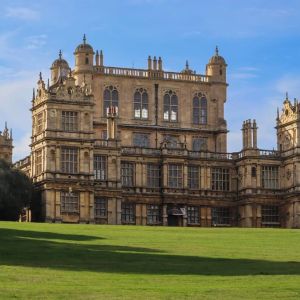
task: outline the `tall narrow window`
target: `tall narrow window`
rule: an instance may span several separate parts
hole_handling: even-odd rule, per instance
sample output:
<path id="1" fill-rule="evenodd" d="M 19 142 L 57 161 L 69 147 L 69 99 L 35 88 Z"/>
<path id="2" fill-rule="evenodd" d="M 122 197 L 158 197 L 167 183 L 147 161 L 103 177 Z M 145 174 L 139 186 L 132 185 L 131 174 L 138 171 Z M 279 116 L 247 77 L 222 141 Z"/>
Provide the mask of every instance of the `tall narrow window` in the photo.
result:
<path id="1" fill-rule="evenodd" d="M 61 171 L 65 173 L 71 173 L 69 174 L 77 173 L 78 171 L 78 148 L 64 147 L 62 148 L 61 149 Z"/>
<path id="2" fill-rule="evenodd" d="M 212 168 L 212 190 L 217 191 L 229 191 L 229 169 L 225 168 Z"/>
<path id="3" fill-rule="evenodd" d="M 160 166 L 157 164 L 153 164 L 149 163 L 148 165 L 147 163 L 147 187 L 152 188 L 159 188 L 160 186 Z"/>
<path id="4" fill-rule="evenodd" d="M 188 187 L 191 189 L 199 189 L 199 177 L 200 179 L 199 172 L 199 166 L 195 166 L 192 165 L 188 166 Z"/>
<path id="5" fill-rule="evenodd" d="M 161 223 L 161 207 L 158 205 L 147 205 L 147 224 L 150 225 L 156 225 Z"/>
<path id="6" fill-rule="evenodd" d="M 121 176 L 122 186 L 125 187 L 130 187 L 134 186 L 134 163 L 128 162 L 122 162 L 121 165 Z"/>
<path id="7" fill-rule="evenodd" d="M 261 176 L 262 180 L 262 187 L 265 188 L 275 189 L 279 187 L 278 180 L 278 174 L 279 170 L 278 166 L 262 166 L 262 172 Z"/>
<path id="8" fill-rule="evenodd" d="M 74 193 L 66 192 L 62 191 L 64 192 L 61 192 L 61 212 L 64 213 L 78 213 L 79 211 L 79 197 L 78 193 Z"/>
<path id="9" fill-rule="evenodd" d="M 95 180 L 102 180 L 102 181 L 107 179 L 107 156 L 99 155 L 95 155 L 94 158 L 94 176 Z"/>
<path id="10" fill-rule="evenodd" d="M 121 206 L 121 220 L 123 224 L 135 224 L 135 219 L 136 213 L 135 204 L 131 203 L 122 203 Z"/>
<path id="11" fill-rule="evenodd" d="M 193 99 L 193 124 L 207 124 L 207 100 L 204 95 L 203 95 L 200 93 L 196 93 Z"/>
<path id="12" fill-rule="evenodd" d="M 163 118 L 165 121 L 176 122 L 178 121 L 178 98 L 175 92 L 171 90 L 164 94 L 164 107 Z"/>
<path id="13" fill-rule="evenodd" d="M 62 127 L 61 125 L 61 127 L 63 131 L 69 131 L 67 132 L 73 131 L 77 131 L 78 129 L 78 114 L 77 112 L 67 111 L 62 111 L 61 120 Z"/>
<path id="14" fill-rule="evenodd" d="M 178 164 L 169 164 L 168 169 L 168 184 L 170 188 L 182 188 L 183 184 L 182 165 Z"/>
<path id="15" fill-rule="evenodd" d="M 187 220 L 188 224 L 197 224 L 201 223 L 199 221 L 199 207 L 191 206 L 190 205 L 187 209 Z"/>
<path id="16" fill-rule="evenodd" d="M 36 128 L 36 133 L 38 134 L 42 132 L 43 130 L 43 114 L 42 112 L 37 115 Z"/>
<path id="17" fill-rule="evenodd" d="M 37 150 L 35 153 L 35 172 L 36 174 L 34 175 L 38 175 L 42 173 L 42 150 Z"/>
<path id="18" fill-rule="evenodd" d="M 133 146 L 138 147 L 149 147 L 149 134 L 139 133 L 133 133 Z"/>
<path id="19" fill-rule="evenodd" d="M 107 113 L 107 108 L 112 107 L 110 106 L 118 107 L 118 103 L 119 99 L 118 94 L 118 90 L 113 86 L 109 86 L 105 88 L 103 96 L 104 109 L 103 111 L 105 116 Z"/>
<path id="20" fill-rule="evenodd" d="M 107 198 L 103 197 L 97 197 L 97 196 L 95 197 L 94 210 L 95 214 L 95 218 L 103 218 L 107 217 Z"/>
<path id="21" fill-rule="evenodd" d="M 142 88 L 138 89 L 137 89 L 134 95 L 134 118 L 139 119 L 148 119 L 148 95 L 146 90 Z"/>

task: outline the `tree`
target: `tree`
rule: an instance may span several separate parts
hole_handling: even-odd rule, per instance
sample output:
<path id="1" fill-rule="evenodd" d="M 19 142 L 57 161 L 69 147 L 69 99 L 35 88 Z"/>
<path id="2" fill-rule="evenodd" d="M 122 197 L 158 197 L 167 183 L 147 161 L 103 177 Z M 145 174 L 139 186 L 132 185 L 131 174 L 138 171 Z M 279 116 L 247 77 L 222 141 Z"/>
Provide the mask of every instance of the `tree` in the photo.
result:
<path id="1" fill-rule="evenodd" d="M 33 186 L 30 179 L 22 172 L 14 168 L 3 160 L 0 160 L 0 220 L 11 220 L 13 221 L 18 220 L 21 210 L 25 207 L 30 207 L 31 202 L 33 198 L 34 191 Z"/>

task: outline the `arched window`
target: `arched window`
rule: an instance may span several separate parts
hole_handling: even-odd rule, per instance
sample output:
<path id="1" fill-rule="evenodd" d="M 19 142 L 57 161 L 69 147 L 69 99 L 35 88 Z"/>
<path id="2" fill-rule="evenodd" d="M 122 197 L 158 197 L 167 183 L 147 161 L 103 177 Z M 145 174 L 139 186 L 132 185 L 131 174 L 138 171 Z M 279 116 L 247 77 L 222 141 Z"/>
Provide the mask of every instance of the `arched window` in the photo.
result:
<path id="1" fill-rule="evenodd" d="M 164 111 L 163 118 L 165 121 L 176 122 L 178 119 L 178 98 L 175 92 L 170 90 L 171 91 L 166 92 L 164 96 Z"/>
<path id="2" fill-rule="evenodd" d="M 116 88 L 117 87 L 111 86 L 107 86 L 104 91 L 103 96 L 104 102 L 103 100 L 104 105 L 104 109 L 103 111 L 105 116 L 107 113 L 107 108 L 108 108 L 112 106 L 118 107 L 118 92 Z"/>
<path id="3" fill-rule="evenodd" d="M 196 93 L 193 99 L 193 124 L 207 124 L 207 100 L 204 95 L 200 94 L 202 93 Z"/>
<path id="4" fill-rule="evenodd" d="M 148 119 L 148 95 L 146 90 L 142 88 L 140 88 L 136 90 L 134 96 L 134 118 L 139 119 Z"/>

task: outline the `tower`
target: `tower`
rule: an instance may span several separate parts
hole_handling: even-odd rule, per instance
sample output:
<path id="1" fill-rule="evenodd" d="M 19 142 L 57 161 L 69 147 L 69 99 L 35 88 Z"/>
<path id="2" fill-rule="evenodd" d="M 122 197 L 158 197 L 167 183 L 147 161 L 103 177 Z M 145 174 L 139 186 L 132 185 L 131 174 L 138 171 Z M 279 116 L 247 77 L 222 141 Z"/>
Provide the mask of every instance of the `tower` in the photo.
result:
<path id="1" fill-rule="evenodd" d="M 77 80 L 76 79 L 76 84 L 81 85 L 83 81 L 84 82 L 88 84 L 90 84 L 91 83 L 93 70 L 94 52 L 92 46 L 87 43 L 86 42 L 86 37 L 84 33 L 83 39 L 83 43 L 77 46 L 74 52 L 75 58 L 75 65 L 74 74 Z M 102 50 L 99 57 L 97 56 L 98 63 L 101 65 L 103 64 L 103 57 Z"/>
<path id="2" fill-rule="evenodd" d="M 224 105 L 226 101 L 227 95 L 227 88 L 228 84 L 226 82 L 226 69 L 227 65 L 224 58 L 219 55 L 218 47 L 216 47 L 214 55 L 210 59 L 206 67 L 206 76 L 208 76 L 210 84 L 211 108 L 208 117 L 214 120 L 216 130 L 217 130 L 215 137 L 215 150 L 218 152 L 227 152 L 227 123 L 224 117 Z"/>
<path id="3" fill-rule="evenodd" d="M 60 49 L 58 59 L 55 60 L 52 65 L 50 69 L 51 71 L 51 85 L 55 84 L 60 78 L 66 78 L 69 73 L 70 69 L 70 68 L 66 60 L 62 58 L 62 53 Z"/>
<path id="4" fill-rule="evenodd" d="M 7 162 L 11 164 L 12 162 L 13 141 L 12 136 L 12 130 L 9 131 L 7 127 L 7 123 L 5 121 L 5 127 L 2 134 L 1 130 L 0 133 L 0 159 L 4 159 Z"/>

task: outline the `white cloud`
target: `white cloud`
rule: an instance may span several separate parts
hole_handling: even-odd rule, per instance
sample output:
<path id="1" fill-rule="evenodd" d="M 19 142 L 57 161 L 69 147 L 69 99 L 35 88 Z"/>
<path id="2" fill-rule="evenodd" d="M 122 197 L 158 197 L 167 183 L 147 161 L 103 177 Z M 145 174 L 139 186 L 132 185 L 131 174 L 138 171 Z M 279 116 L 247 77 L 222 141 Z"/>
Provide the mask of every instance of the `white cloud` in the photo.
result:
<path id="1" fill-rule="evenodd" d="M 47 36 L 48 35 L 42 34 L 38 35 L 36 35 L 27 37 L 25 41 L 26 43 L 26 48 L 29 49 L 35 49 L 43 47 L 46 44 Z"/>
<path id="2" fill-rule="evenodd" d="M 39 20 L 40 16 L 39 12 L 33 9 L 24 7 L 7 7 L 6 10 L 5 16 L 11 18 L 18 19 L 26 21 L 34 21 Z"/>

